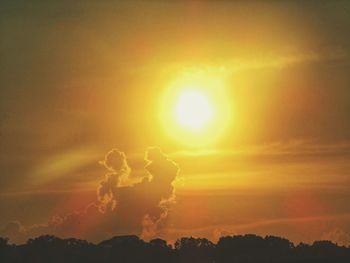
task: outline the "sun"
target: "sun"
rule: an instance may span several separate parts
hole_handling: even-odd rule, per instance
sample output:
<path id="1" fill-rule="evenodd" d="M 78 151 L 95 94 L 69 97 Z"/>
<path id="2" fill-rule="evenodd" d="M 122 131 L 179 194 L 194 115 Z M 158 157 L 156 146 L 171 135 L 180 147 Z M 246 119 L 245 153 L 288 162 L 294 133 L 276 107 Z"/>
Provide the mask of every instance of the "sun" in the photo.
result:
<path id="1" fill-rule="evenodd" d="M 174 114 L 177 121 L 179 125 L 183 127 L 192 131 L 199 131 L 210 123 L 214 116 L 214 107 L 208 96 L 202 92 L 198 90 L 194 89 L 187 89 L 182 92 L 179 96 L 177 100 L 176 105 L 174 109 Z"/>
<path id="2" fill-rule="evenodd" d="M 225 84 L 225 79 L 219 75 L 212 76 L 206 72 L 191 72 L 178 76 L 167 88 L 164 94 L 161 98 L 161 105 L 159 115 L 162 126 L 169 138 L 178 143 L 186 147 L 206 148 L 215 143 L 227 132 L 231 119 L 231 104 L 229 98 L 231 97 Z"/>

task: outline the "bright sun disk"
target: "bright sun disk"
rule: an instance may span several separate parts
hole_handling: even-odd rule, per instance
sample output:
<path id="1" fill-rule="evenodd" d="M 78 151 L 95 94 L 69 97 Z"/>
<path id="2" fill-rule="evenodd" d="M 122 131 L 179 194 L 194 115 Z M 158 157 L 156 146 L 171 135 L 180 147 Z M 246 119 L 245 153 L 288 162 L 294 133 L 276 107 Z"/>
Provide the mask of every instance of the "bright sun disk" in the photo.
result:
<path id="1" fill-rule="evenodd" d="M 182 92 L 177 100 L 174 112 L 177 122 L 184 128 L 194 131 L 200 130 L 208 125 L 212 119 L 214 114 L 214 108 L 208 96 L 201 91 L 192 89 L 189 89 Z"/>
<path id="2" fill-rule="evenodd" d="M 170 82 L 169 86 L 161 97 L 159 114 L 160 122 L 169 138 L 187 148 L 204 148 L 212 146 L 222 138 L 228 130 L 231 120 L 231 102 L 229 92 L 226 86 L 225 76 L 218 73 L 205 72 L 205 74 L 200 70 L 196 71 L 186 71 Z"/>

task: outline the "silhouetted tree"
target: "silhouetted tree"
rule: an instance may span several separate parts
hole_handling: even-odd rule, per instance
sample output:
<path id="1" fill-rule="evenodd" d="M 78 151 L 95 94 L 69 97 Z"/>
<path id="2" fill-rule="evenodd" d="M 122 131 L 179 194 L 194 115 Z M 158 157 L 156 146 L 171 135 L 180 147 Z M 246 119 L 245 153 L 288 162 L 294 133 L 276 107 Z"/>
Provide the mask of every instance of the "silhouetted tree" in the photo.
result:
<path id="1" fill-rule="evenodd" d="M 329 241 L 316 241 L 311 245 L 301 243 L 295 246 L 288 239 L 272 236 L 262 237 L 250 234 L 222 237 L 215 246 L 209 239 L 188 237 L 177 239 L 174 249 L 164 240 L 157 238 L 147 243 L 136 236 L 119 236 L 103 241 L 96 245 L 83 240 L 72 238 L 64 239 L 48 235 L 30 239 L 24 245 L 10 245 L 7 238 L 0 238 L 0 263 L 20 263 L 24 262 L 33 263 L 54 263 L 58 262 L 79 263 L 109 263 L 113 262 L 130 263 L 210 263 L 278 263 L 350 263 L 350 248 L 338 245 Z"/>
<path id="2" fill-rule="evenodd" d="M 0 260 L 9 260 L 10 258 L 11 250 L 12 246 L 8 244 L 8 238 L 4 238 L 0 237 Z"/>
<path id="3" fill-rule="evenodd" d="M 165 261 L 170 263 L 172 262 L 176 262 L 176 256 L 175 251 L 173 251 L 171 246 L 167 244 L 168 243 L 164 240 L 157 238 L 158 239 L 154 239 L 149 242 L 149 250 L 150 251 L 146 252 L 146 257 L 148 260 L 147 262 L 161 263 Z"/>
<path id="4" fill-rule="evenodd" d="M 191 237 L 189 238 L 182 238 L 176 241 L 175 248 L 178 252 L 179 262 L 189 262 L 194 263 L 199 262 L 203 263 L 208 262 L 213 262 L 214 258 L 214 250 L 215 246 L 212 242 L 207 239 L 203 238 L 195 238 Z"/>

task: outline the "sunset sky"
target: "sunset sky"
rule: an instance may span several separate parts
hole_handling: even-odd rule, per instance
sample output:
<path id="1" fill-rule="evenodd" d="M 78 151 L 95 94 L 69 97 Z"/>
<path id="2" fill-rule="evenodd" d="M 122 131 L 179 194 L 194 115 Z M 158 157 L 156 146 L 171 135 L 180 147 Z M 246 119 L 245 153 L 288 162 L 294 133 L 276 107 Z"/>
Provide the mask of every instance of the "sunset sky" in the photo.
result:
<path id="1" fill-rule="evenodd" d="M 350 2 L 344 1 L 10 1 L 0 2 L 0 169 L 0 236 L 8 236 L 12 242 L 22 242 L 35 235 L 50 233 L 63 236 L 75 236 L 95 241 L 121 234 L 137 234 L 147 238 L 158 236 L 171 242 L 182 236 L 205 237 L 215 241 L 222 235 L 251 233 L 283 236 L 294 242 L 312 242 L 317 239 L 330 239 L 341 244 L 350 244 Z M 101 209 L 106 199 L 99 199 L 104 183 L 108 184 L 108 173 L 117 173 L 108 162 L 108 154 L 113 153 L 125 164 L 117 187 L 121 197 L 109 213 Z M 170 193 L 172 198 L 166 213 L 161 213 L 157 227 L 151 229 L 145 216 L 147 196 L 159 194 L 157 190 Z M 159 180 L 155 192 L 140 181 L 152 174 L 154 179 L 165 163 L 169 165 L 167 179 L 176 178 L 171 185 Z M 156 150 L 157 157 L 144 156 L 150 146 L 160 147 L 162 151 Z M 152 168 L 152 157 L 156 163 L 158 157 L 163 160 L 161 165 Z M 178 167 L 178 175 L 171 167 Z"/>

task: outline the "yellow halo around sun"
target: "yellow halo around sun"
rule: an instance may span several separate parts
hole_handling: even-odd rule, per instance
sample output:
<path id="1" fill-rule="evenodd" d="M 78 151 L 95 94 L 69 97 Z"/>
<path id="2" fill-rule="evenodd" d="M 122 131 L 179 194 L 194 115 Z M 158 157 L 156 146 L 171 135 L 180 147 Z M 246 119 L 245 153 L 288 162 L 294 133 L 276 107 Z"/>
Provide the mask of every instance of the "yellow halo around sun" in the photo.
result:
<path id="1" fill-rule="evenodd" d="M 214 144 L 227 130 L 230 123 L 231 115 L 231 110 L 225 83 L 223 78 L 208 76 L 205 74 L 187 74 L 180 77 L 171 83 L 164 96 L 161 103 L 160 116 L 161 122 L 164 129 L 170 138 L 185 146 L 194 147 L 205 147 Z"/>

